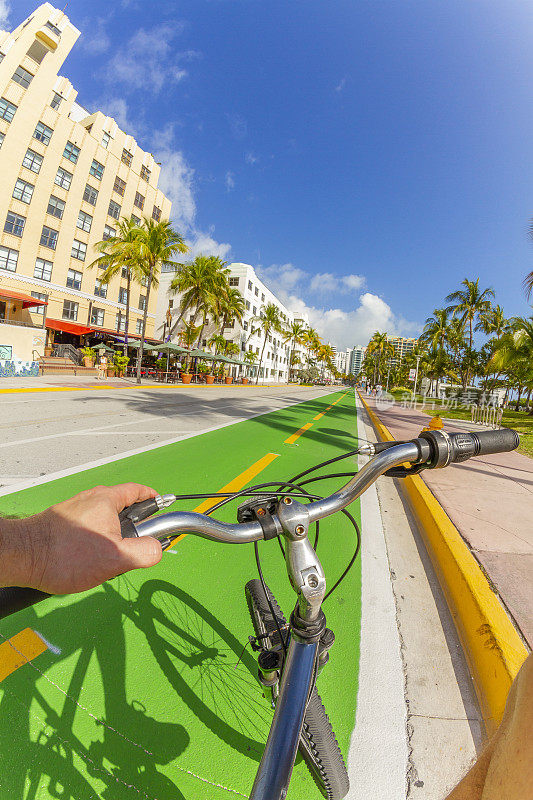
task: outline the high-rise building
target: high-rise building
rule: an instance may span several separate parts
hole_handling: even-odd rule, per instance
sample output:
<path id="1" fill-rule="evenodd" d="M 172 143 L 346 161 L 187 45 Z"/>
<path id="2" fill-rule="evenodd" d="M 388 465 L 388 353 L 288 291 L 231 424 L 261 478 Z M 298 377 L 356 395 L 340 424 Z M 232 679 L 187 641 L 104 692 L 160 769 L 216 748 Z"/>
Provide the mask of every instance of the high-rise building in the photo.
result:
<path id="1" fill-rule="evenodd" d="M 236 358 L 241 360 L 247 350 L 256 355 L 256 365 L 248 371 L 255 377 L 264 346 L 263 358 L 258 382 L 286 382 L 288 378 L 288 368 L 292 344 L 286 337 L 274 330 L 268 336 L 266 342 L 263 333 L 253 318 L 259 316 L 262 307 L 270 303 L 277 306 L 283 323 L 288 326 L 294 321 L 295 316 L 260 279 L 251 265 L 240 263 L 228 264 L 230 286 L 240 290 L 245 302 L 245 308 L 242 323 L 235 321 L 225 328 L 223 334 L 226 340 L 234 342 L 238 345 L 240 353 Z M 170 329 L 172 341 L 178 342 L 179 330 L 178 321 L 180 314 L 180 296 L 169 294 L 169 288 L 176 271 L 170 268 L 164 269 L 160 277 L 159 294 L 156 317 L 156 334 L 162 338 L 168 338 Z M 212 336 L 220 333 L 220 324 L 209 317 L 199 344 L 202 349 L 210 349 L 209 341 Z M 194 317 L 194 310 L 184 316 L 185 321 L 191 321 Z M 239 371 L 239 367 L 232 367 L 229 374 L 237 375 Z"/>
<path id="2" fill-rule="evenodd" d="M 359 346 L 355 345 L 351 350 L 349 361 L 349 366 L 347 372 L 355 376 L 355 377 L 360 373 L 366 351 L 366 347 Z"/>
<path id="3" fill-rule="evenodd" d="M 394 349 L 396 359 L 401 361 L 407 353 L 409 353 L 414 347 L 418 340 L 417 338 L 396 337 L 387 335 L 388 340 Z"/>
<path id="4" fill-rule="evenodd" d="M 51 341 L 80 345 L 84 335 L 99 332 L 120 336 L 125 327 L 126 277 L 118 276 L 106 286 L 100 284 L 98 268 L 86 268 L 98 256 L 93 244 L 114 235 L 120 219 L 147 216 L 157 220 L 169 218 L 171 203 L 158 188 L 160 166 L 110 117 L 99 111 L 90 112 L 77 103 L 77 93 L 68 79 L 58 73 L 80 34 L 64 13 L 46 2 L 12 32 L 0 31 L 0 301 L 0 342 L 4 355 L 30 361 L 35 350 L 40 356 Z M 140 336 L 147 289 L 136 285 L 131 288 L 129 336 Z M 149 298 L 147 336 L 153 338 L 157 293 L 152 291 Z"/>

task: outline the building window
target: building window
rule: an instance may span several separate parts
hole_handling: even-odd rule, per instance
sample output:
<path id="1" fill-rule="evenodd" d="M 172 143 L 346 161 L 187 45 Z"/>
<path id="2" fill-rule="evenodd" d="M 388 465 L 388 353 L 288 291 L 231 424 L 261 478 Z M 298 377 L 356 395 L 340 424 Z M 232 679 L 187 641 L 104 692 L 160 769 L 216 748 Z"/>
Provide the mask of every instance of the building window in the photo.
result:
<path id="1" fill-rule="evenodd" d="M 255 296 L 259 297 L 259 290 L 257 286 L 255 288 Z"/>
<path id="2" fill-rule="evenodd" d="M 250 302 L 247 300 L 245 301 L 246 305 L 246 310 L 250 310 Z"/>
<path id="3" fill-rule="evenodd" d="M 41 280 L 50 281 L 52 273 L 53 263 L 41 258 L 37 258 L 34 269 L 34 277 L 41 279 Z"/>
<path id="4" fill-rule="evenodd" d="M 67 300 L 64 300 L 63 307 L 63 314 L 62 312 L 63 319 L 71 320 L 73 321 L 77 320 L 78 310 L 79 304 L 75 302 Z"/>
<path id="5" fill-rule="evenodd" d="M 46 294 L 38 292 L 31 291 L 31 296 L 39 300 L 47 301 L 48 297 Z M 38 314 L 44 316 L 44 311 L 45 307 L 44 305 L 40 305 L 35 307 L 31 307 L 31 313 Z"/>
<path id="6" fill-rule="evenodd" d="M 73 289 L 77 290 L 81 290 L 82 274 L 81 272 L 75 270 L 69 269 L 67 275 L 66 286 Z"/>
<path id="7" fill-rule="evenodd" d="M 25 203 L 29 204 L 32 198 L 34 187 L 35 186 L 21 179 L 17 179 L 13 192 L 13 197 Z"/>
<path id="8" fill-rule="evenodd" d="M 59 167 L 55 179 L 55 184 L 68 191 L 71 185 L 73 175 L 69 172 L 61 167 Z"/>
<path id="9" fill-rule="evenodd" d="M 138 318 L 136 321 L 136 333 L 140 335 L 142 335 L 143 321 L 142 319 Z"/>
<path id="10" fill-rule="evenodd" d="M 28 88 L 34 76 L 34 75 L 25 69 L 20 65 L 16 70 L 11 79 L 24 88 Z"/>
<path id="11" fill-rule="evenodd" d="M 86 257 L 87 248 L 87 244 L 78 240 L 74 239 L 73 242 L 71 252 L 71 257 L 75 258 L 79 260 L 84 261 Z"/>
<path id="12" fill-rule="evenodd" d="M 100 327 L 104 325 L 104 309 L 93 307 L 91 311 L 90 324 Z"/>
<path id="13" fill-rule="evenodd" d="M 47 213 L 52 215 L 59 219 L 62 219 L 65 207 L 65 202 L 59 198 L 52 195 L 49 200 L 47 208 Z"/>
<path id="14" fill-rule="evenodd" d="M 0 117 L 8 122 L 11 122 L 15 114 L 17 107 L 2 97 L 0 100 Z"/>
<path id="15" fill-rule="evenodd" d="M 265 296 L 263 292 L 261 295 L 261 302 L 264 302 L 265 298 Z"/>
<path id="16" fill-rule="evenodd" d="M 109 204 L 108 215 L 118 220 L 120 216 L 121 206 L 114 201 L 112 199 Z"/>
<path id="17" fill-rule="evenodd" d="M 37 153 L 32 150 L 26 150 L 26 154 L 22 163 L 22 166 L 36 173 L 41 169 L 41 165 L 43 162 L 43 157 Z"/>
<path id="18" fill-rule="evenodd" d="M 123 266 L 121 270 L 121 276 L 122 278 L 127 279 L 128 275 L 128 268 L 124 266 Z"/>
<path id="19" fill-rule="evenodd" d="M 124 196 L 126 186 L 126 182 L 117 176 L 116 175 L 114 183 L 113 190 L 121 196 Z"/>
<path id="20" fill-rule="evenodd" d="M 230 277 L 229 280 L 229 285 L 232 286 L 238 286 L 239 284 L 239 278 L 237 277 Z"/>
<path id="21" fill-rule="evenodd" d="M 149 182 L 151 174 L 151 170 L 149 170 L 146 166 L 142 165 L 141 168 L 140 176 L 144 181 Z"/>
<path id="22" fill-rule="evenodd" d="M 41 142 L 45 145 L 49 144 L 53 131 L 47 126 L 40 122 L 37 125 L 33 135 L 37 140 Z"/>
<path id="23" fill-rule="evenodd" d="M 26 55 L 38 64 L 41 64 L 45 56 L 50 52 L 47 47 L 46 47 L 38 41 L 34 39 L 34 42 L 30 46 L 28 50 Z"/>
<path id="24" fill-rule="evenodd" d="M 83 231 L 90 232 L 93 218 L 88 214 L 81 210 L 80 209 L 76 226 Z"/>
<path id="25" fill-rule="evenodd" d="M 257 307 L 255 306 L 253 306 L 253 315 L 256 316 L 257 314 Z"/>
<path id="26" fill-rule="evenodd" d="M 161 218 L 161 209 L 158 207 L 154 205 L 152 213 L 152 218 L 159 222 Z"/>
<path id="27" fill-rule="evenodd" d="M 50 228 L 46 226 L 43 226 L 41 235 L 40 240 L 40 244 L 55 250 L 57 245 L 58 231 Z"/>
<path id="28" fill-rule="evenodd" d="M 135 193 L 134 205 L 138 207 L 141 211 L 143 209 L 145 200 L 145 197 L 143 196 L 138 192 Z"/>
<path id="29" fill-rule="evenodd" d="M 1 132 L 0 133 L 0 149 L 3 143 L 5 138 L 5 134 Z"/>
<path id="30" fill-rule="evenodd" d="M 62 99 L 61 95 L 56 92 L 54 92 L 52 99 L 50 104 L 53 109 L 57 110 L 59 107 L 61 103 L 63 98 Z"/>
<path id="31" fill-rule="evenodd" d="M 116 322 L 115 326 L 117 331 L 120 332 L 125 332 L 126 328 L 126 320 L 125 315 L 123 315 L 119 312 L 116 316 Z"/>
<path id="32" fill-rule="evenodd" d="M 131 166 L 133 155 L 131 152 L 124 148 L 122 152 L 121 161 L 128 166 Z"/>
<path id="33" fill-rule="evenodd" d="M 107 285 L 102 283 L 99 279 L 95 279 L 95 287 L 94 291 L 94 295 L 102 298 L 106 298 L 107 294 Z"/>
<path id="34" fill-rule="evenodd" d="M 120 287 L 119 291 L 118 302 L 121 304 L 127 304 L 128 300 L 128 292 L 126 288 Z"/>
<path id="35" fill-rule="evenodd" d="M 45 26 L 51 30 L 56 36 L 60 37 L 61 35 L 61 31 L 54 25 L 50 22 L 48 20 L 45 24 Z"/>
<path id="36" fill-rule="evenodd" d="M 98 196 L 98 192 L 95 188 L 88 184 L 86 184 L 83 196 L 83 200 L 95 207 L 97 200 Z"/>
<path id="37" fill-rule="evenodd" d="M 243 330 L 247 331 L 248 329 L 248 322 L 245 320 L 244 319 L 242 324 L 243 326 Z"/>
<path id="38" fill-rule="evenodd" d="M 111 140 L 111 138 L 110 134 L 104 131 L 102 135 L 101 145 L 106 149 L 107 149 Z"/>
<path id="39" fill-rule="evenodd" d="M 115 236 L 116 234 L 116 229 L 106 224 L 104 228 L 103 236 L 103 240 L 107 240 Z"/>
<path id="40" fill-rule="evenodd" d="M 67 142 L 64 150 L 63 157 L 69 160 L 73 163 L 77 163 L 80 151 L 80 148 L 75 145 L 72 142 L 68 141 Z"/>
<path id="41" fill-rule="evenodd" d="M 146 307 L 146 296 L 142 295 L 140 295 L 139 298 L 139 302 L 138 307 L 139 309 L 144 311 Z"/>
<path id="42" fill-rule="evenodd" d="M 253 289 L 252 281 L 250 279 L 248 282 L 248 289 L 251 290 Z"/>
<path id="43" fill-rule="evenodd" d="M 0 246 L 0 268 L 9 271 L 15 272 L 17 267 L 18 257 L 18 251 L 10 248 Z"/>
<path id="44" fill-rule="evenodd" d="M 8 212 L 5 223 L 4 227 L 4 231 L 12 234 L 19 237 L 22 237 L 26 218 L 12 212 Z"/>
<path id="45" fill-rule="evenodd" d="M 137 217 L 133 214 L 131 214 L 131 220 L 134 224 L 138 226 L 141 222 L 140 218 Z"/>
<path id="46" fill-rule="evenodd" d="M 91 166 L 89 171 L 92 176 L 99 180 L 101 180 L 103 176 L 104 170 L 104 165 L 103 165 L 95 159 L 93 159 Z"/>

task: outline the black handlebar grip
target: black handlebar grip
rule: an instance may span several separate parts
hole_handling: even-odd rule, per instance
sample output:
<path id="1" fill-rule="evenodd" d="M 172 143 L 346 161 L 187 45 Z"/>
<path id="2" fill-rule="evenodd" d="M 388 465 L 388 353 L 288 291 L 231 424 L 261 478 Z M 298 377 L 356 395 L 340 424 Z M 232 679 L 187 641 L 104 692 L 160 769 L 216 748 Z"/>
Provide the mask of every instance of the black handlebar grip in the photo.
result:
<path id="1" fill-rule="evenodd" d="M 152 498 L 151 499 L 140 501 L 124 508 L 119 514 L 122 538 L 134 538 L 139 536 L 134 523 L 144 520 L 156 513 L 160 508 L 156 500 Z"/>
<path id="2" fill-rule="evenodd" d="M 27 587 L 4 587 L 0 589 L 0 619 L 4 618 L 8 616 L 43 600 L 51 596 L 39 590 Z"/>
<path id="3" fill-rule="evenodd" d="M 517 448 L 519 444 L 519 437 L 515 430 L 505 428 L 504 429 L 467 433 L 450 433 L 449 435 L 451 442 L 451 463 L 460 463 L 474 456 L 504 452 L 509 452 Z"/>

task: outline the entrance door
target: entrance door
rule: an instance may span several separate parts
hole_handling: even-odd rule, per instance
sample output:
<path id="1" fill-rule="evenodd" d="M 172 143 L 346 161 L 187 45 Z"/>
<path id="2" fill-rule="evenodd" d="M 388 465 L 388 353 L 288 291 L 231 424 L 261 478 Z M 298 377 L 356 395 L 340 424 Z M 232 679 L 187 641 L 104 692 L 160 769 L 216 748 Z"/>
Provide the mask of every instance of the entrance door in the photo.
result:
<path id="1" fill-rule="evenodd" d="M 6 304 L 5 302 L 0 300 L 0 320 L 5 320 L 6 318 Z"/>

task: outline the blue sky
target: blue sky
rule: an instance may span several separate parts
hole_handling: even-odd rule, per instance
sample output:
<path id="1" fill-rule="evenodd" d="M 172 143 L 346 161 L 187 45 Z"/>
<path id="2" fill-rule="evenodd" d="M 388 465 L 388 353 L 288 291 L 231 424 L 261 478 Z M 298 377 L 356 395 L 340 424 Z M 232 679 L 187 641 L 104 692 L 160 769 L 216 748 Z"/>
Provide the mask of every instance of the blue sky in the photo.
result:
<path id="1" fill-rule="evenodd" d="M 533 246 L 526 235 L 533 208 L 531 76 L 533 72 L 533 5 L 527 0 L 366 0 L 164 0 L 70 1 L 66 13 L 83 34 L 62 70 L 78 89 L 80 104 L 108 111 L 164 164 L 163 185 L 174 201 L 174 219 L 193 246 L 193 253 L 208 250 L 258 267 L 265 280 L 289 302 L 306 310 L 323 335 L 342 347 L 366 341 L 375 328 L 416 336 L 424 320 L 465 277 L 481 279 L 482 286 L 492 286 L 508 315 L 532 313 L 520 288 L 523 276 L 533 268 Z M 12 0 L 9 21 L 12 27 L 33 10 L 35 2 Z"/>

